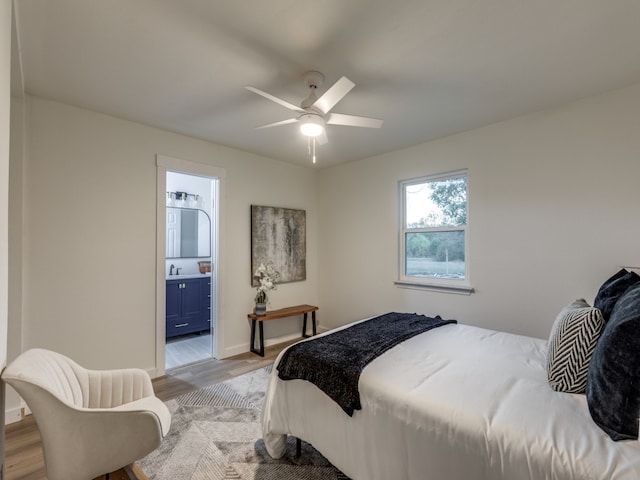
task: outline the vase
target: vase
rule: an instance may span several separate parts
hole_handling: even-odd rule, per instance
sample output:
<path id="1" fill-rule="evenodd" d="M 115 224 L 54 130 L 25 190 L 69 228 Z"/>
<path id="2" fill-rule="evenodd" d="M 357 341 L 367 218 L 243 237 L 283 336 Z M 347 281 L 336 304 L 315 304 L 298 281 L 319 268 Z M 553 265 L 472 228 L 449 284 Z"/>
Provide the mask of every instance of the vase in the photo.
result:
<path id="1" fill-rule="evenodd" d="M 256 302 L 255 305 L 254 311 L 255 315 L 260 316 L 262 316 L 266 314 L 266 308 L 267 306 L 266 302 Z"/>

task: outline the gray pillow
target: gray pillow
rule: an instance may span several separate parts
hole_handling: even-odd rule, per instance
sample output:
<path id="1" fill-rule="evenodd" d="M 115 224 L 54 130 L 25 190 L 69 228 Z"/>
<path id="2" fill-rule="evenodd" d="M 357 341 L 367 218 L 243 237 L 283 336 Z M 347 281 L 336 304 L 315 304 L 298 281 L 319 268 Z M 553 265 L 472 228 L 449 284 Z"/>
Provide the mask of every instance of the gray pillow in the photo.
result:
<path id="1" fill-rule="evenodd" d="M 552 328 L 548 343 L 548 348 L 546 361 L 548 381 L 552 389 L 556 391 L 570 393 L 584 393 L 586 388 L 588 370 L 591 357 L 604 325 L 604 320 L 599 309 L 592 307 L 583 299 L 579 299 L 564 308 L 558 315 Z"/>
<path id="2" fill-rule="evenodd" d="M 594 421 L 614 440 L 637 439 L 640 413 L 640 284 L 637 284 L 627 290 L 618 300 L 595 348 L 589 368 L 586 393 L 589 410 Z"/>

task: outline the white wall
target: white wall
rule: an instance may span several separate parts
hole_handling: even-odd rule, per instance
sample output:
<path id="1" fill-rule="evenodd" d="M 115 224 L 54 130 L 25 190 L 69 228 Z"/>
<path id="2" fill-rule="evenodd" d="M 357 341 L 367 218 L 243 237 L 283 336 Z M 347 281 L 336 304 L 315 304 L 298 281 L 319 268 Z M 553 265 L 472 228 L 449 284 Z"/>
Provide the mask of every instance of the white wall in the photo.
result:
<path id="1" fill-rule="evenodd" d="M 8 287 L 8 307 L 7 358 L 11 360 L 17 357 L 22 351 L 22 283 L 23 277 L 22 273 L 23 259 L 22 253 L 23 231 L 23 166 L 24 144 L 24 98 L 13 96 L 11 100 L 10 164 L 9 169 L 9 237 L 8 242 L 10 254 L 8 264 L 10 281 Z M 12 388 L 8 388 L 6 400 L 6 424 L 21 419 L 21 403 L 20 398 Z"/>
<path id="2" fill-rule="evenodd" d="M 0 7 L 0 371 L 6 366 L 7 360 L 8 294 L 8 261 L 9 257 L 8 236 L 8 215 L 9 157 L 11 86 L 11 43 L 12 21 L 12 4 L 10 0 L 0 0 Z M 4 476 L 4 459 L 5 443 L 4 436 L 5 388 L 0 384 L 0 470 Z"/>
<path id="3" fill-rule="evenodd" d="M 250 329 L 245 315 L 252 310 L 255 292 L 250 285 L 250 205 L 256 204 L 306 209 L 307 213 L 307 281 L 280 286 L 272 296 L 273 308 L 300 303 L 316 303 L 317 250 L 316 175 L 315 171 L 58 103 L 27 96 L 27 152 L 25 162 L 25 261 L 23 331 L 25 348 L 38 346 L 57 350 L 92 368 L 135 366 L 151 370 L 155 365 L 156 221 L 156 153 L 226 169 L 226 223 L 222 225 L 220 235 L 224 237 L 225 276 L 219 279 L 224 285 L 219 320 L 225 327 L 225 344 L 220 356 L 239 351 L 248 351 Z M 291 319 L 266 329 L 266 337 L 273 337 L 298 331 L 298 320 Z"/>
<path id="4" fill-rule="evenodd" d="M 389 311 L 414 311 L 451 318 L 471 324 L 545 338 L 559 309 L 580 296 L 592 301 L 598 286 L 621 265 L 640 265 L 638 208 L 640 204 L 640 134 L 640 84 L 561 107 L 474 130 L 400 151 L 320 171 L 319 191 L 332 193 L 320 196 L 319 247 L 321 320 L 326 324 L 338 325 L 373 314 Z M 470 281 L 477 292 L 469 296 L 396 288 L 398 251 L 398 180 L 468 167 L 469 171 L 469 251 Z"/>
<path id="5" fill-rule="evenodd" d="M 2 24 L 0 24 L 0 340 L 0 369 L 6 365 L 7 353 L 8 286 L 8 200 L 9 178 L 9 163 L 11 88 L 11 42 L 12 20 L 12 6 L 10 0 L 0 0 L 0 17 Z"/>
<path id="6" fill-rule="evenodd" d="M 248 350 L 249 327 L 246 319 L 255 293 L 250 284 L 250 204 L 302 208 L 307 211 L 307 281 L 282 285 L 270 297 L 273 308 L 299 303 L 320 303 L 319 322 L 331 326 L 389 310 L 416 311 L 456 318 L 463 322 L 545 338 L 560 307 L 580 296 L 592 300 L 598 285 L 620 265 L 640 265 L 639 230 L 635 208 L 639 205 L 640 151 L 640 84 L 569 105 L 490 126 L 385 155 L 318 171 L 288 164 L 31 96 L 26 99 L 26 152 L 24 176 L 24 274 L 22 335 L 24 348 L 39 346 L 58 350 L 93 368 L 132 366 L 153 369 L 155 356 L 155 283 L 156 153 L 226 169 L 226 222 L 221 227 L 226 265 L 220 321 L 225 322 L 225 344 L 221 355 Z M 469 171 L 470 280 L 477 293 L 466 296 L 397 288 L 397 180 L 467 167 Z M 268 325 L 267 338 L 296 332 L 299 324 L 293 319 Z"/>

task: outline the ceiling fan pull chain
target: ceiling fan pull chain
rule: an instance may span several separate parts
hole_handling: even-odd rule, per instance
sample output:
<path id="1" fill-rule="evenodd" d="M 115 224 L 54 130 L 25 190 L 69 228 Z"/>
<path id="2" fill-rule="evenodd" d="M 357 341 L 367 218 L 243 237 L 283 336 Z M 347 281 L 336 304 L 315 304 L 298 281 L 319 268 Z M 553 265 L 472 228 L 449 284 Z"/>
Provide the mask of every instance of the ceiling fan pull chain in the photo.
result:
<path id="1" fill-rule="evenodd" d="M 313 164 L 317 163 L 316 162 L 316 155 L 315 151 L 316 147 L 316 142 L 315 137 L 312 138 L 313 146 Z"/>

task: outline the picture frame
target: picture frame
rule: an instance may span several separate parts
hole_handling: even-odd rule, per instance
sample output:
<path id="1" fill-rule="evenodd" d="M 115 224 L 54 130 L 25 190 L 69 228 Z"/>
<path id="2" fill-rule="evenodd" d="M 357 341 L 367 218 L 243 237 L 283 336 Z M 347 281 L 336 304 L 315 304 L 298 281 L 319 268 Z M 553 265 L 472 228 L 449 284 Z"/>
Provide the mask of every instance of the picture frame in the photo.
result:
<path id="1" fill-rule="evenodd" d="M 258 283 L 253 277 L 254 273 L 260 264 L 271 265 L 281 274 L 278 283 L 286 283 L 302 281 L 306 280 L 306 210 L 265 206 L 251 205 L 251 285 L 257 287 Z"/>

